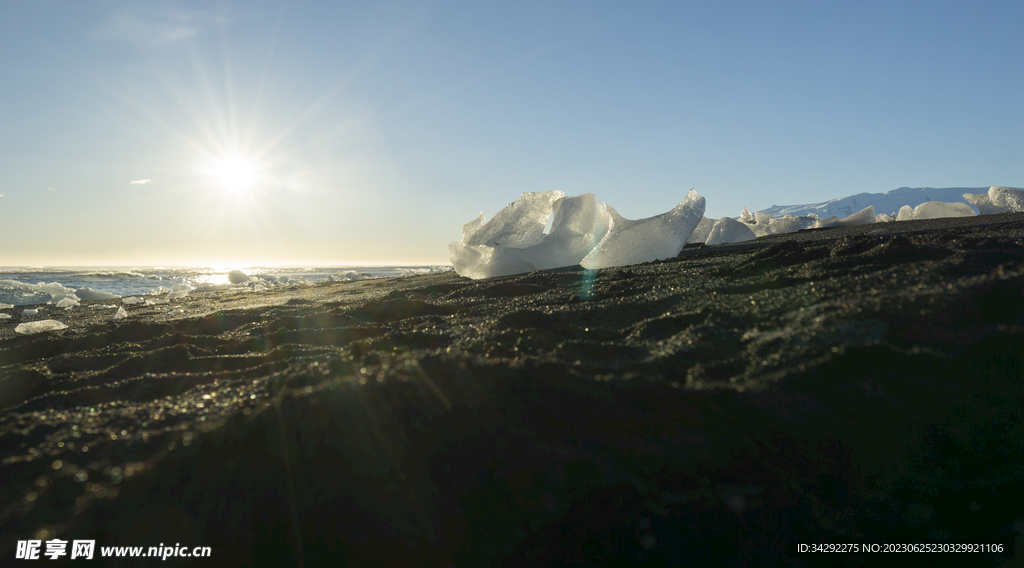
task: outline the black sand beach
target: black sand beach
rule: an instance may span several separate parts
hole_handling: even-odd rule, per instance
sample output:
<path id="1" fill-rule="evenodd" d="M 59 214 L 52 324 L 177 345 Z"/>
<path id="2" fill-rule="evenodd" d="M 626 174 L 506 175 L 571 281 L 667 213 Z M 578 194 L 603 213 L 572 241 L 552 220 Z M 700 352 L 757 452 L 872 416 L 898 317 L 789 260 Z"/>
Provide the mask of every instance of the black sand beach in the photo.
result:
<path id="1" fill-rule="evenodd" d="M 111 322 L 112 310 L 42 308 L 67 330 L 17 337 L 18 316 L 0 323 L 0 533 L 0 563 L 15 563 L 17 540 L 94 539 L 98 547 L 171 545 L 212 547 L 209 559 L 167 558 L 167 565 L 506 566 L 883 566 L 908 565 L 1017 566 L 1024 554 L 1024 214 L 1011 214 L 818 230 L 717 247 L 688 247 L 674 260 L 597 271 L 569 268 L 473 282 L 452 273 L 281 289 L 263 293 L 207 292 L 162 306 L 128 307 L 129 318 Z M 864 552 L 863 545 L 968 545 L 977 552 Z M 858 552 L 798 553 L 800 545 L 859 545 Z M 159 565 L 160 559 L 103 558 L 92 564 Z M 58 565 L 46 557 L 28 564 Z"/>

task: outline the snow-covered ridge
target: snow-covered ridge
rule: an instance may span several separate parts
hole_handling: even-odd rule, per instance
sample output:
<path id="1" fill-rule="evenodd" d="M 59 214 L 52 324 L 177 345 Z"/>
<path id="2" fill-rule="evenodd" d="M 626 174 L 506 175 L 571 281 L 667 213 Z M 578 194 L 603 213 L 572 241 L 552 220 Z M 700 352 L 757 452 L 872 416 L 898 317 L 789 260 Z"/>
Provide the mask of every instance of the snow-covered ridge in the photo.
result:
<path id="1" fill-rule="evenodd" d="M 877 214 L 895 214 L 904 206 L 915 207 L 924 203 L 933 201 L 953 203 L 964 202 L 963 194 L 986 194 L 990 187 L 920 188 L 902 187 L 882 193 L 863 193 L 812 204 L 794 205 L 776 205 L 760 211 L 779 217 L 787 215 L 800 216 L 808 216 L 812 213 L 820 218 L 835 217 L 847 217 L 872 205 Z"/>

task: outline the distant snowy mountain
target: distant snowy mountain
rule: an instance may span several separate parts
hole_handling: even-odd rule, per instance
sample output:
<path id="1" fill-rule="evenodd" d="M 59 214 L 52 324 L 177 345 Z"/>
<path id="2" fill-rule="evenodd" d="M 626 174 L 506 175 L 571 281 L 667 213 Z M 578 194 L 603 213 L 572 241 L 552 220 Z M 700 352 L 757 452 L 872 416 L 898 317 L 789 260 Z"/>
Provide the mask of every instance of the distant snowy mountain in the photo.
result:
<path id="1" fill-rule="evenodd" d="M 929 201 L 937 201 L 955 203 L 964 203 L 963 193 L 978 194 L 986 193 L 989 187 L 930 188 L 916 188 L 902 187 L 882 193 L 864 193 L 813 204 L 773 206 L 761 211 L 777 216 L 790 215 L 805 216 L 812 212 L 821 218 L 836 216 L 842 218 L 853 214 L 871 205 L 876 213 L 895 214 L 904 204 L 913 207 Z M 978 207 L 971 206 L 976 212 Z"/>

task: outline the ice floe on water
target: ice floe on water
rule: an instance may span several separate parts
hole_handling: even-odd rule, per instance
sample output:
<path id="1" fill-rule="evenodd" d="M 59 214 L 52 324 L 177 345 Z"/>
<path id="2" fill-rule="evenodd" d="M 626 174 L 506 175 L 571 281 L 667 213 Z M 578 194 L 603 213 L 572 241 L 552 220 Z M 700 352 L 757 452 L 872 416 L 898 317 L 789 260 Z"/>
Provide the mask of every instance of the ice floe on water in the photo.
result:
<path id="1" fill-rule="evenodd" d="M 275 286 L 303 286 L 332 281 L 349 281 L 375 278 L 396 277 L 450 270 L 451 266 L 295 266 L 291 267 L 251 267 L 239 270 L 244 280 L 235 273 L 234 278 L 243 282 L 236 284 L 230 283 L 230 268 L 194 267 L 167 267 L 116 269 L 65 269 L 40 267 L 0 268 L 0 305 L 28 305 L 48 303 L 56 304 L 66 297 L 79 302 L 101 301 L 105 303 L 116 303 L 121 297 L 143 297 L 172 294 L 170 299 L 181 299 L 183 295 L 173 293 L 185 291 L 189 294 L 205 291 L 228 289 L 246 292 L 259 292 Z"/>
<path id="2" fill-rule="evenodd" d="M 68 328 L 66 325 L 58 321 L 48 319 L 19 324 L 15 329 L 15 333 L 28 335 L 42 332 L 59 330 Z"/>

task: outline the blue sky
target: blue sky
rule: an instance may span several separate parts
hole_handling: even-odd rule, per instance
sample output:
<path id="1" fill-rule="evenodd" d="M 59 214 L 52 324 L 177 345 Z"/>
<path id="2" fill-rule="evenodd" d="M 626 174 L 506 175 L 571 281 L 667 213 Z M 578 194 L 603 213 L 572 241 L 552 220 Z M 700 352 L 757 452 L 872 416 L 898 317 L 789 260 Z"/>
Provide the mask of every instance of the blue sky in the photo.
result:
<path id="1" fill-rule="evenodd" d="M 1024 3 L 1015 2 L 257 2 L 38 2 L 0 5 L 0 132 L 0 265 L 351 264 L 443 263 L 463 224 L 483 210 L 489 217 L 524 191 L 592 192 L 630 219 L 667 212 L 694 187 L 707 198 L 707 217 L 736 216 L 744 205 L 753 210 L 910 186 L 1021 186 L 1024 181 L 1024 46 L 1019 31 Z M 259 177 L 240 191 L 223 181 L 224 160 L 242 161 Z"/>

